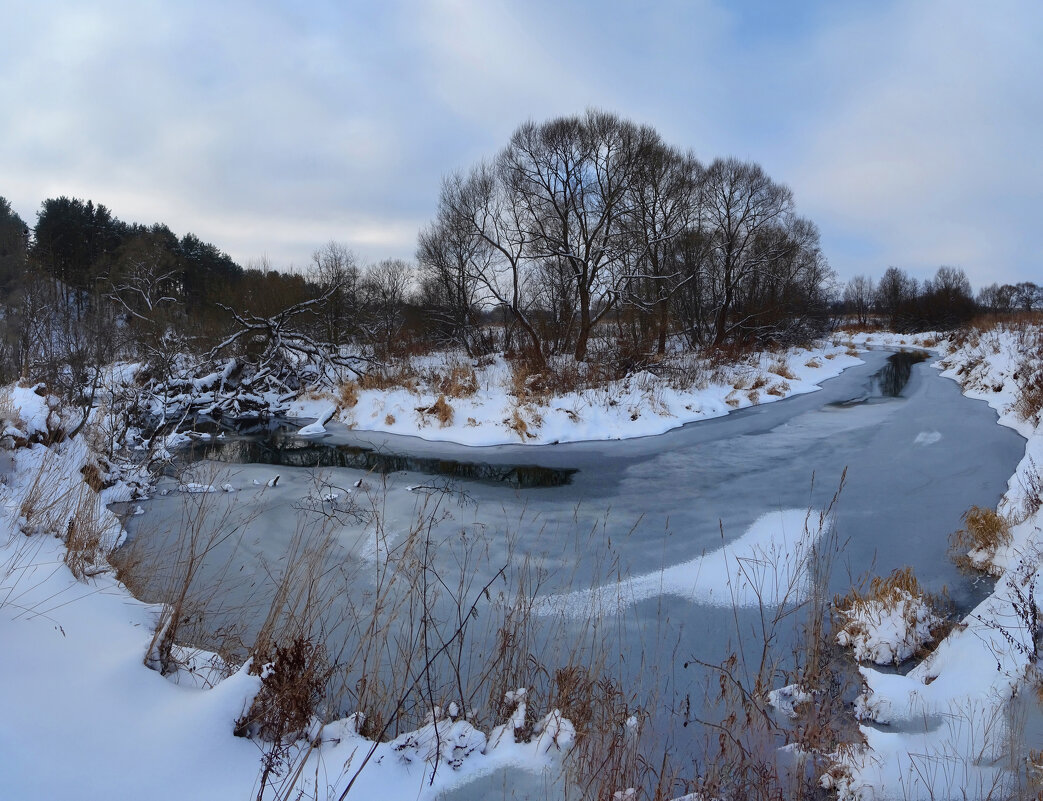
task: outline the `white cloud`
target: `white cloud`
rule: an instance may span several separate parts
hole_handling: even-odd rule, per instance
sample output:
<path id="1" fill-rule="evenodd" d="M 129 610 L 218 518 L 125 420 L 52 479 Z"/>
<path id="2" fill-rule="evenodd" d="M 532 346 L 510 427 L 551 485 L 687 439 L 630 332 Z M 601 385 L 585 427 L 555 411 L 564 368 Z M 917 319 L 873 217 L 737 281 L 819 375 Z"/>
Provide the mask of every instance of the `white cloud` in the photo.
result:
<path id="1" fill-rule="evenodd" d="M 713 2 L 560 4 L 546 0 L 448 0 L 419 4 L 136 3 L 115 1 L 84 6 L 73 2 L 27 5 L 0 30 L 0 190 L 31 223 L 41 200 L 61 193 L 93 198 L 129 221 L 163 221 L 179 232 L 192 231 L 245 260 L 267 252 L 275 264 L 301 263 L 327 239 L 352 240 L 368 257 L 411 256 L 418 224 L 433 213 L 441 175 L 497 151 L 518 123 L 599 105 L 659 127 L 669 139 L 707 159 L 728 153 L 754 159 L 795 189 L 800 210 L 820 223 L 828 255 L 842 274 L 878 273 L 890 263 L 926 270 L 942 262 L 961 264 L 976 282 L 1035 277 L 1041 256 L 1036 240 L 1043 173 L 1038 151 L 1043 115 L 1042 73 L 1043 9 L 1036 0 L 898 2 L 860 5 L 821 3 L 790 11 Z"/>

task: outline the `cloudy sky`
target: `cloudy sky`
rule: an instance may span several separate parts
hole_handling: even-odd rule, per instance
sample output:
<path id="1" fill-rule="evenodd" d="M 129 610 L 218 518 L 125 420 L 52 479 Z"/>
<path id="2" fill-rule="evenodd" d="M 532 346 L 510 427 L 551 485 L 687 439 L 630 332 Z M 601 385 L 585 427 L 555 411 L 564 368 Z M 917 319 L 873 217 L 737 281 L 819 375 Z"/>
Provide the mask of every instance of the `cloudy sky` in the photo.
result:
<path id="1" fill-rule="evenodd" d="M 668 141 L 693 150 L 705 162 L 726 154 L 759 161 L 774 178 L 793 187 L 799 210 L 820 224 L 825 252 L 842 279 L 899 265 L 923 278 L 941 264 L 962 265 L 974 283 L 1043 279 L 1043 8 L 1041 0 L 949 0 L 793 3 L 713 0 L 610 0 L 584 3 L 547 0 L 439 0 L 435 2 L 163 2 L 95 0 L 91 3 L 57 1 L 12 5 L 0 27 L 0 192 L 31 225 L 42 199 L 63 194 L 102 202 L 124 221 L 165 222 L 178 234 L 193 231 L 245 264 L 266 255 L 276 267 L 305 266 L 315 248 L 332 238 L 347 243 L 366 260 L 412 256 L 417 229 L 432 217 L 441 177 L 498 151 L 519 123 L 600 107 L 657 127 Z"/>

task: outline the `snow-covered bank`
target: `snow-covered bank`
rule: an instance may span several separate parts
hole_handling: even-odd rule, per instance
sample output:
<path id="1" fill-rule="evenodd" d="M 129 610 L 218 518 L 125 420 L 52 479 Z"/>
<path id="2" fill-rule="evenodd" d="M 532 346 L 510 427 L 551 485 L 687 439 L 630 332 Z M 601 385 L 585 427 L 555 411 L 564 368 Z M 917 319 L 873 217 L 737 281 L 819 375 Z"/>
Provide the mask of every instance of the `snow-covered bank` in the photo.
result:
<path id="1" fill-rule="evenodd" d="M 233 735 L 233 729 L 260 689 L 262 680 L 243 666 L 224 678 L 205 667 L 211 660 L 207 653 L 176 648 L 184 668 L 165 676 L 145 666 L 162 607 L 137 601 L 105 565 L 104 555 L 122 539 L 124 529 L 105 504 L 131 498 L 131 487 L 119 482 L 97 494 L 86 485 L 81 468 L 91 460 L 82 437 L 47 447 L 37 444 L 8 451 L 3 459 L 0 506 L 0 799 L 92 799 L 145 798 L 163 800 L 247 798 L 257 794 L 263 744 Z M 312 739 L 290 746 L 284 771 L 264 797 L 338 798 L 352 781 L 350 798 L 435 798 L 448 789 L 511 765 L 536 772 L 555 771 L 575 735 L 570 723 L 557 710 L 526 716 L 523 692 L 516 692 L 507 721 L 486 734 L 449 710 L 419 729 L 378 745 L 357 733 L 355 717 L 312 726 Z M 29 390 L 12 393 L 20 433 L 46 433 L 51 410 L 45 399 Z M 525 726 L 525 737 L 516 737 L 518 720 Z M 89 538 L 77 534 L 89 523 Z"/>
<path id="2" fill-rule="evenodd" d="M 371 388 L 351 384 L 337 399 L 321 392 L 290 403 L 287 415 L 319 419 L 325 416 L 332 399 L 340 406 L 335 419 L 357 430 L 395 433 L 474 446 L 508 444 L 542 444 L 652 436 L 695 421 L 726 415 L 730 411 L 815 391 L 823 381 L 839 375 L 844 369 L 862 363 L 844 337 L 807 348 L 793 348 L 775 353 L 754 352 L 734 364 L 712 364 L 692 355 L 673 357 L 657 369 L 660 374 L 645 371 L 592 387 L 559 391 L 540 387 L 540 376 L 518 376 L 516 366 L 498 357 L 477 364 L 443 357 L 414 358 L 405 376 Z M 306 426 L 306 435 L 322 434 L 316 426 Z"/>
<path id="3" fill-rule="evenodd" d="M 936 343 L 943 357 L 936 365 L 944 375 L 960 383 L 966 396 L 986 401 L 998 412 L 1000 424 L 1014 428 L 1027 438 L 1025 453 L 997 509 L 1011 525 L 1009 541 L 990 551 L 987 562 L 978 553 L 978 564 L 1000 576 L 992 594 L 968 615 L 929 657 L 904 676 L 860 668 L 866 688 L 858 700 L 856 712 L 866 723 L 860 728 L 867 745 L 841 754 L 825 784 L 838 788 L 841 799 L 925 799 L 1006 797 L 1015 792 L 1023 757 L 1007 709 L 1013 694 L 1039 679 L 1035 671 L 1039 582 L 1043 572 L 1043 514 L 1040 510 L 1040 470 L 1043 465 L 1043 430 L 1038 415 L 1027 420 L 1017 404 L 1027 369 L 1038 368 L 1043 334 L 1036 326 L 1012 330 L 998 328 Z M 899 338 L 889 334 L 859 337 L 870 345 L 894 345 Z M 970 467 L 975 455 L 967 454 Z"/>

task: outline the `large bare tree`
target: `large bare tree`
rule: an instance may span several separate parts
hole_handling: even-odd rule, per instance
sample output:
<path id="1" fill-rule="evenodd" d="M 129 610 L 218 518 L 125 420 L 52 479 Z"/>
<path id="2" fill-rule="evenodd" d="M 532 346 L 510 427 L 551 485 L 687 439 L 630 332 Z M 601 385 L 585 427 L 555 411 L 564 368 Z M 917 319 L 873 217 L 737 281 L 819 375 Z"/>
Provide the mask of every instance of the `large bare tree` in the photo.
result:
<path id="1" fill-rule="evenodd" d="M 711 232 L 711 247 L 708 262 L 707 300 L 713 309 L 713 345 L 721 345 L 734 328 L 741 326 L 745 321 L 732 318 L 732 313 L 745 283 L 755 278 L 760 271 L 767 269 L 789 244 L 784 238 L 765 239 L 771 229 L 786 226 L 793 213 L 793 198 L 790 189 L 771 180 L 759 165 L 730 158 L 716 160 L 706 171 L 703 186 L 705 223 Z"/>

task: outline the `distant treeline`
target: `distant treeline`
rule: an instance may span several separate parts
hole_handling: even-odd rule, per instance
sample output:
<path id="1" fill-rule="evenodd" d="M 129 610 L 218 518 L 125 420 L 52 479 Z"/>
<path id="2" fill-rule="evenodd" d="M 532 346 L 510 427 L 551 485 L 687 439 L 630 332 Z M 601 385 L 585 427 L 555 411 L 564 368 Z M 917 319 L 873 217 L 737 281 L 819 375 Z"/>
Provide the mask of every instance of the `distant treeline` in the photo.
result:
<path id="1" fill-rule="evenodd" d="M 1028 312 L 1043 309 L 1043 288 L 1031 282 L 1004 285 L 994 284 L 981 288 L 975 298 L 970 283 L 962 269 L 944 266 L 939 268 L 933 278 L 920 282 L 898 267 L 889 267 L 877 282 L 865 275 L 853 277 L 844 288 L 839 307 L 846 315 L 856 318 L 859 324 L 878 322 L 895 331 L 949 330 L 962 326 L 978 313 L 997 313 Z"/>
<path id="2" fill-rule="evenodd" d="M 477 354 L 499 348 L 541 363 L 558 353 L 584 360 L 592 353 L 639 362 L 659 357 L 672 337 L 693 348 L 795 342 L 820 334 L 845 315 L 868 323 L 871 317 L 901 330 L 957 327 L 979 310 L 1034 309 L 1043 304 L 1039 288 L 1032 284 L 987 287 L 975 299 L 963 270 L 946 266 L 922 284 L 892 266 L 877 283 L 862 275 L 841 287 L 822 253 L 816 225 L 796 213 L 793 193 L 752 163 L 720 158 L 704 166 L 695 156 L 665 143 L 655 130 L 597 110 L 582 115 L 522 124 L 502 151 L 472 168 L 445 178 L 435 218 L 419 235 L 415 262 L 392 260 L 361 266 L 348 247 L 333 241 L 318 249 L 304 271 L 282 272 L 265 265 L 242 267 L 217 247 L 189 233 L 179 236 L 162 223 L 147 226 L 120 221 L 102 204 L 64 197 L 44 200 L 32 229 L 0 197 L 0 291 L 4 305 L 0 347 L 0 379 L 35 374 L 35 367 L 70 362 L 69 350 L 93 348 L 80 362 L 116 357 L 171 358 L 178 352 L 202 352 L 225 343 L 245 357 L 293 328 L 311 344 L 360 351 L 375 358 L 413 349 L 452 346 Z"/>

